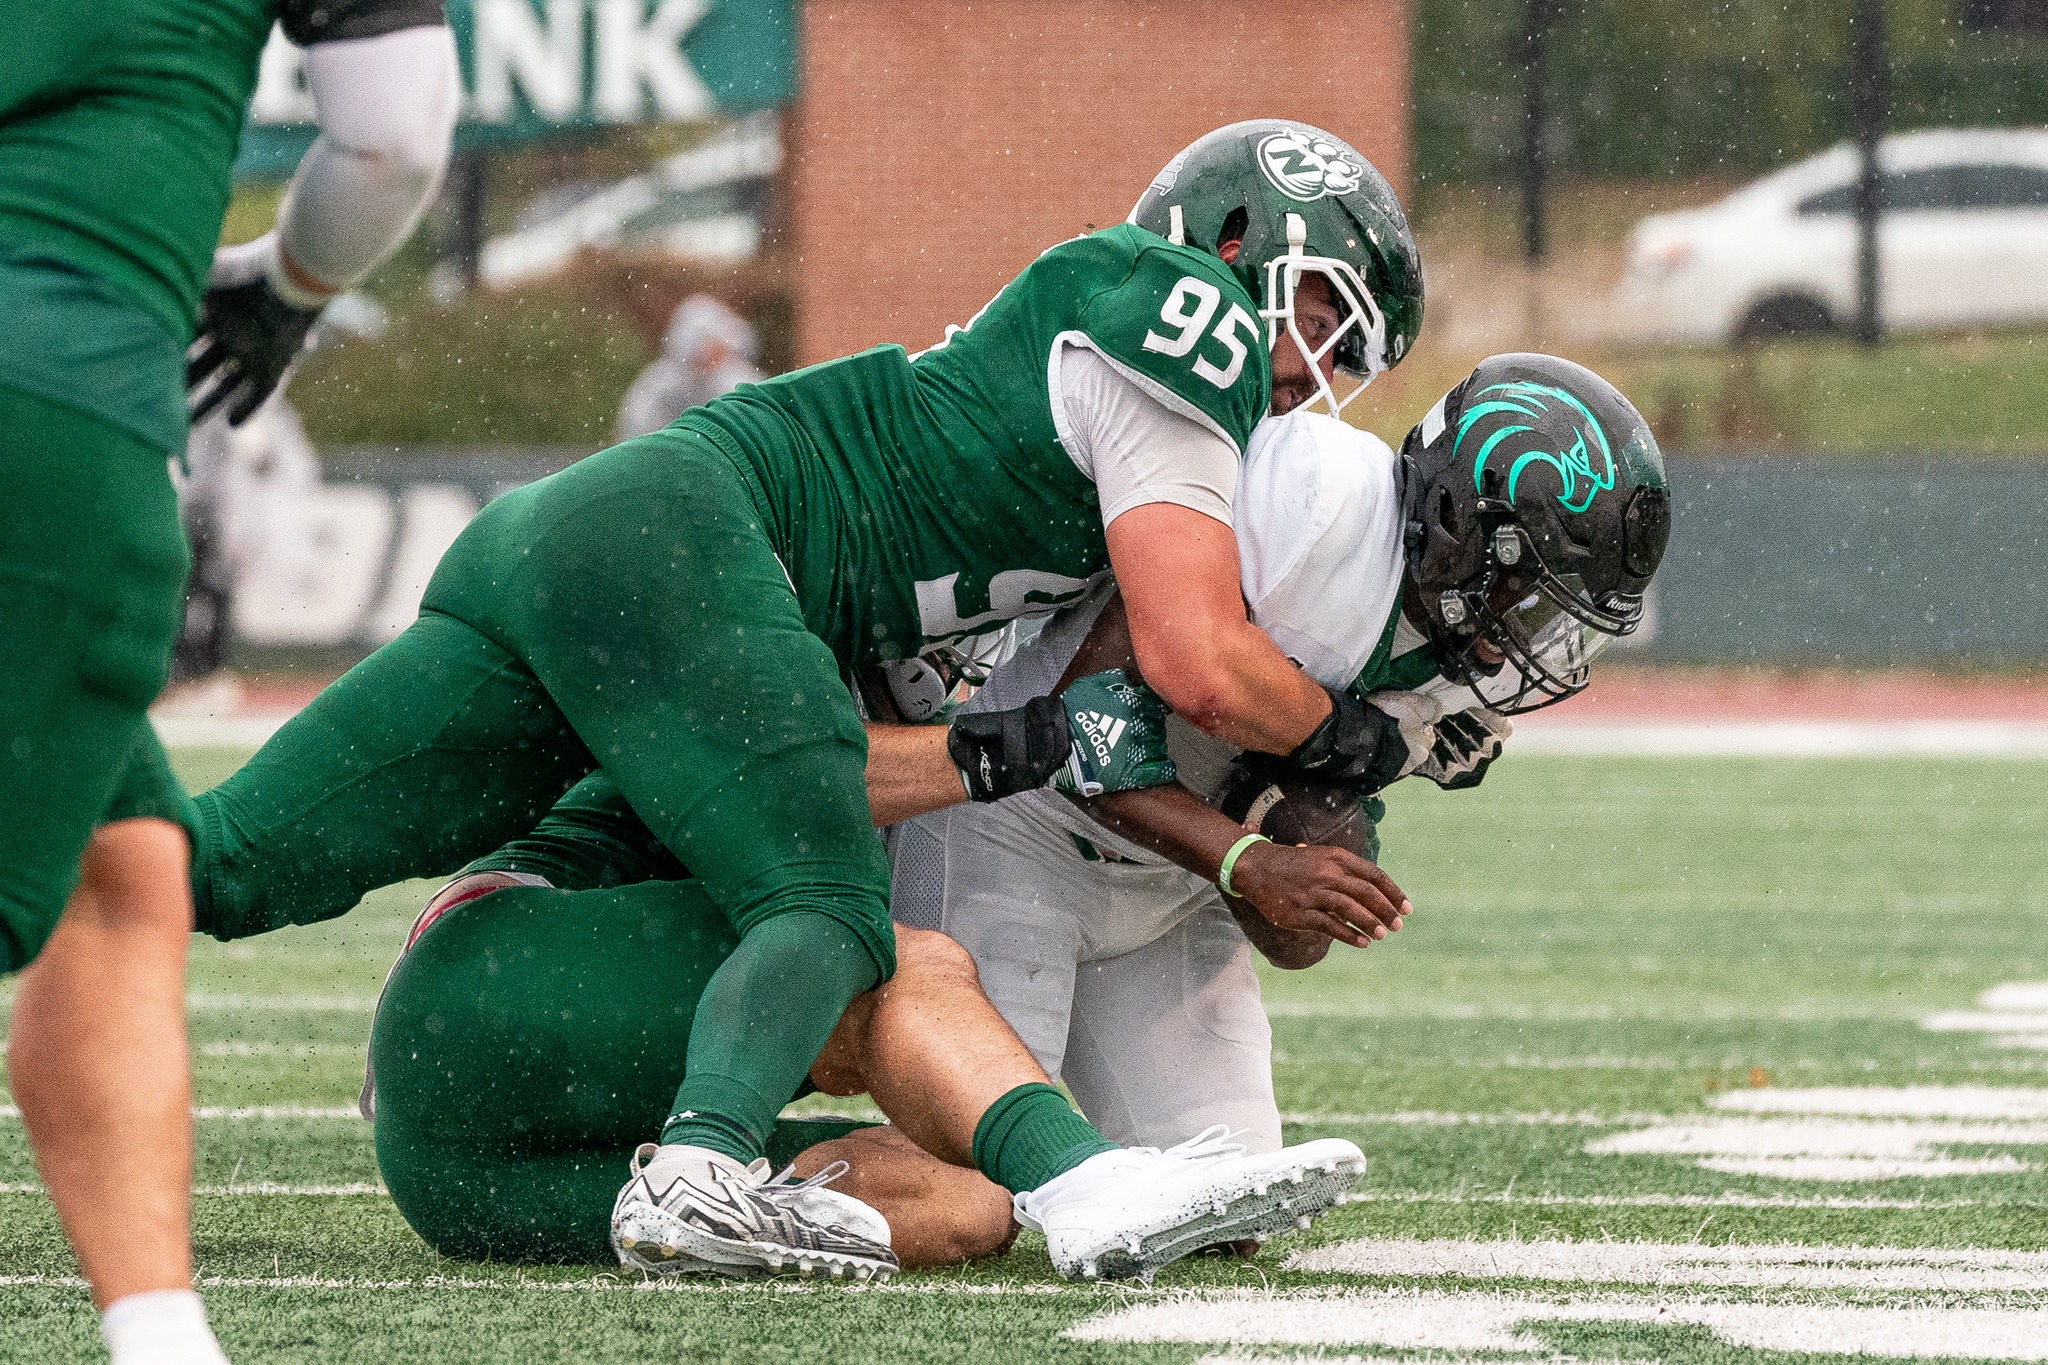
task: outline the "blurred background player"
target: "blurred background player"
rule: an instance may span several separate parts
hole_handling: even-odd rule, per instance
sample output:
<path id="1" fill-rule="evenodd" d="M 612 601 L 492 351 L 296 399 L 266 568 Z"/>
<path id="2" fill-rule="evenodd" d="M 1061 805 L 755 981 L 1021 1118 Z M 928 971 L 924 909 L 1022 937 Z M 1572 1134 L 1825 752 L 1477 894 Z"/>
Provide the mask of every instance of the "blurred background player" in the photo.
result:
<path id="1" fill-rule="evenodd" d="M 661 354 L 641 371 L 623 397 L 614 433 L 615 443 L 661 429 L 690 408 L 702 405 L 745 383 L 757 382 L 766 376 L 758 367 L 759 341 L 753 326 L 730 308 L 708 295 L 698 294 L 685 299 L 673 313 L 663 338 Z"/>
<path id="2" fill-rule="evenodd" d="M 0 969 L 22 971 L 9 1037 L 9 1075 L 45 1184 L 89 1284 L 117 1362 L 217 1362 L 222 1358 L 189 1285 L 190 1081 L 182 1009 L 190 808 L 144 715 L 167 675 L 188 561 L 167 465 L 185 446 L 184 354 L 196 331 L 193 410 L 246 418 L 278 383 L 323 305 L 407 235 L 439 180 L 452 130 L 458 89 L 453 45 L 436 0 L 129 0 L 90 4 L 9 0 L 0 9 L 13 48 L 0 71 L 0 424 L 8 434 L 0 476 L 0 613 L 5 613 L 0 794 L 22 816 L 0 854 Z M 215 254 L 238 136 L 265 41 L 275 22 L 303 46 L 321 128 L 269 235 Z"/>

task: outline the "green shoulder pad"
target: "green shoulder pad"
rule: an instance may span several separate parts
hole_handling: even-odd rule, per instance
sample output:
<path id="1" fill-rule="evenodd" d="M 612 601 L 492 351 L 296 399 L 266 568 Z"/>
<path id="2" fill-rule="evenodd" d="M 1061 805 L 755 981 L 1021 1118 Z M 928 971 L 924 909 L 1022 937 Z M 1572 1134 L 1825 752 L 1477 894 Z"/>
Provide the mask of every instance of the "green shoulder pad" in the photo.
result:
<path id="1" fill-rule="evenodd" d="M 1176 246 L 1145 230 L 1127 225 L 1094 235 L 1091 242 L 1128 251 L 1128 268 L 1115 283 L 1093 294 L 1082 312 L 1081 328 L 1102 355 L 1176 411 L 1218 431 L 1242 453 L 1253 428 L 1270 404 L 1271 360 L 1256 304 L 1221 261 L 1188 247 Z"/>

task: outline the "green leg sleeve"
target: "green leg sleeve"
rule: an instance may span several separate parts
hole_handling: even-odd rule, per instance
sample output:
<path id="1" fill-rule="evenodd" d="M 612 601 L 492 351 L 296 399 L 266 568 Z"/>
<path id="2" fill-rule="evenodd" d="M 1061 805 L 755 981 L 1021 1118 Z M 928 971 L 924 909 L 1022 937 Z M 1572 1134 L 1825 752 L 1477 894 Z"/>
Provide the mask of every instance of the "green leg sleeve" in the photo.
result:
<path id="1" fill-rule="evenodd" d="M 188 561 L 164 452 L 95 417 L 0 385 L 0 676 L 0 799 L 12 817 L 0 830 L 0 972 L 22 968 L 40 952 L 76 883 L 80 856 L 96 823 L 128 814 L 179 814 L 174 782 L 153 803 L 128 800 L 155 745 L 144 710 L 163 685 L 182 617 L 182 587 Z"/>
<path id="2" fill-rule="evenodd" d="M 532 830 L 471 863 L 464 872 L 503 871 L 540 875 L 557 888 L 579 890 L 627 885 L 649 880 L 676 881 L 690 876 L 679 860 L 657 839 L 625 801 L 610 776 L 600 768 L 570 790 Z"/>
<path id="3" fill-rule="evenodd" d="M 497 545 L 498 579 L 438 573 L 427 601 L 515 647 L 625 800 L 749 941 L 784 917 L 800 921 L 737 957 L 698 1020 L 707 1047 L 702 1088 L 680 1106 L 718 1119 L 723 1145 L 752 1156 L 775 1112 L 793 1096 L 847 999 L 894 971 L 894 938 L 887 914 L 888 867 L 865 798 L 865 735 L 831 650 L 812 632 L 740 476 L 721 453 L 688 431 L 671 430 L 614 448 L 496 502 L 478 518 L 477 543 Z"/>
<path id="4" fill-rule="evenodd" d="M 746 1162 L 761 1156 L 778 1112 L 797 1092 L 852 996 L 879 983 L 874 965 L 842 923 L 824 915 L 791 912 L 755 925 L 713 977 L 698 1006 L 686 1072 L 661 1141 L 709 1147 Z"/>
<path id="5" fill-rule="evenodd" d="M 473 1258 L 583 1262 L 606 1261 L 610 1204 L 627 1177 L 626 1158 L 665 1113 L 689 1050 L 697 1000 L 736 940 L 723 915 L 692 881 L 583 892 L 513 888 L 455 907 L 428 929 L 396 968 L 378 1010 L 371 1044 L 379 1091 L 375 1135 L 380 1169 L 402 1214 L 423 1239 L 445 1254 Z M 768 1143 L 770 1157 L 783 1164 L 803 1148 L 864 1124 L 783 1122 Z"/>
<path id="6" fill-rule="evenodd" d="M 225 783 L 194 798 L 205 837 L 193 871 L 198 928 L 226 940 L 342 915 L 369 891 L 406 878 L 444 874 L 534 826 L 565 790 L 591 768 L 593 761 L 530 672 L 505 649 L 461 621 L 430 612 L 327 688 Z"/>

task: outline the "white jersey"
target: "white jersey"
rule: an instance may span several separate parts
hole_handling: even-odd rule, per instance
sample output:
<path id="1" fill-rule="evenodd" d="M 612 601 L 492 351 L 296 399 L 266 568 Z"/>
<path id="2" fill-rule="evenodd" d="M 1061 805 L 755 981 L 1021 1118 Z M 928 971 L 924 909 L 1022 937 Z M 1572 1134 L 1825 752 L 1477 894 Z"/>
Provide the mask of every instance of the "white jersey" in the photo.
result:
<path id="1" fill-rule="evenodd" d="M 1396 456 L 1380 439 L 1320 413 L 1299 412 L 1259 422 L 1249 443 L 1233 502 L 1243 590 L 1250 619 L 1312 678 L 1338 689 L 1354 682 L 1379 652 L 1397 608 L 1404 560 Z M 1114 588 L 1105 583 L 1081 602 L 1061 612 L 999 669 L 964 710 L 1008 709 L 1054 689 Z M 1169 746 L 1186 784 L 1205 798 L 1214 796 L 1236 751 L 1176 718 L 1169 719 Z M 1102 828 L 1062 795 L 1045 790 L 1011 798 L 1114 855 L 1142 862 L 1164 861 Z M 1423 638 L 1415 634 L 1399 643 L 1419 647 Z"/>
<path id="2" fill-rule="evenodd" d="M 1111 834 L 1056 792 L 1030 792 L 990 805 L 960 805 L 904 822 L 891 830 L 892 914 L 902 923 L 944 931 L 970 950 L 986 993 L 1052 1077 L 1065 1081 L 1087 1116 L 1115 1142 L 1165 1147 L 1224 1122 L 1253 1150 L 1272 1150 L 1282 1139 L 1271 1079 L 1270 1044 L 1251 948 L 1213 884 Z M 1384 654 L 1399 596 L 1403 557 L 1395 456 L 1382 441 L 1325 416 L 1299 412 L 1255 427 L 1231 502 L 1248 615 L 1312 676 L 1334 688 L 1349 685 Z M 1106 584 L 1060 613 L 998 669 L 966 709 L 1008 708 L 1053 690 L 1113 590 Z M 1235 751 L 1172 719 L 1168 738 L 1184 782 L 1211 795 Z"/>

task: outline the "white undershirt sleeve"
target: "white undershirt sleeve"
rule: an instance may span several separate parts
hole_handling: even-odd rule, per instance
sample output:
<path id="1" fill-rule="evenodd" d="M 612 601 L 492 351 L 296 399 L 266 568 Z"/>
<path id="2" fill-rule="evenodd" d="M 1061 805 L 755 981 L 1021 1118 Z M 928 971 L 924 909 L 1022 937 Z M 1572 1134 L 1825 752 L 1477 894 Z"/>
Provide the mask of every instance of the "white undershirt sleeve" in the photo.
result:
<path id="1" fill-rule="evenodd" d="M 1105 526 L 1130 509 L 1154 502 L 1185 506 L 1229 526 L 1240 463 L 1238 453 L 1225 438 L 1193 420 L 1168 409 L 1091 348 L 1069 344 L 1057 360 L 1059 434 L 1071 458 L 1096 483 Z"/>
<path id="2" fill-rule="evenodd" d="M 437 190 L 447 162 L 460 93 L 456 48 L 449 28 L 437 25 L 408 28 L 372 37 L 316 43 L 306 51 L 305 68 L 321 131 L 297 170 L 278 218 L 277 241 L 294 266 L 337 291 L 356 284 L 409 235 Z M 293 298 L 311 305 L 319 299 Z"/>

